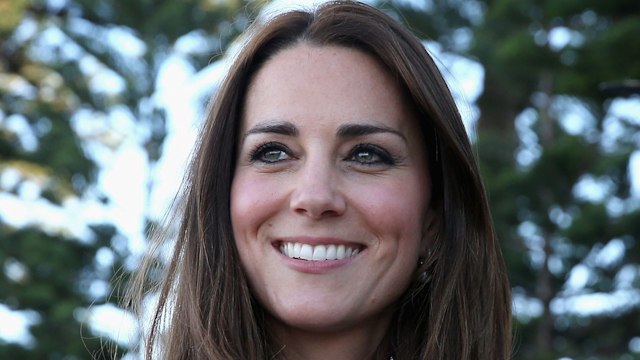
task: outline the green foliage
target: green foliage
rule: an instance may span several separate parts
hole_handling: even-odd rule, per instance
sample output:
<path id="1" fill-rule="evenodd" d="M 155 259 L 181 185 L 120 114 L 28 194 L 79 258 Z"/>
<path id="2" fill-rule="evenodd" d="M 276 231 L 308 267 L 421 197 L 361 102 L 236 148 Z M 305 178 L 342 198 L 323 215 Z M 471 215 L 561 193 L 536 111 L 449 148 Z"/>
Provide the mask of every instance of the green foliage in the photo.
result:
<path id="1" fill-rule="evenodd" d="M 482 114 L 478 123 L 477 146 L 496 225 L 516 295 L 542 306 L 542 312 L 516 315 L 516 358 L 551 359 L 568 356 L 574 359 L 639 359 L 640 355 L 629 350 L 629 342 L 640 334 L 640 305 L 631 301 L 590 313 L 576 311 L 571 301 L 590 294 L 624 297 L 640 289 L 640 210 L 630 191 L 629 157 L 637 148 L 638 119 L 613 119 L 624 129 L 618 138 L 607 138 L 612 92 L 602 92 L 602 84 L 640 78 L 640 46 L 636 45 L 640 27 L 640 1 L 551 0 L 434 0 L 419 8 L 386 2 L 381 7 L 396 15 L 422 36 L 439 42 L 443 49 L 480 62 L 485 72 L 483 92 L 477 102 Z M 38 185 L 37 200 L 58 208 L 70 200 L 108 201 L 96 185 L 100 170 L 90 149 L 116 150 L 121 143 L 109 113 L 117 108 L 136 120 L 149 166 L 159 159 L 166 131 L 163 108 L 152 102 L 159 69 L 185 35 L 200 36 L 200 47 L 182 55 L 195 69 L 201 69 L 224 50 L 264 2 L 199 0 L 161 1 L 78 0 L 54 6 L 45 1 L 10 0 L 0 3 L 0 175 L 13 173 L 17 181 L 0 183 L 0 194 L 20 198 L 28 184 Z M 105 292 L 88 291 L 96 281 L 108 282 L 127 259 L 120 243 L 123 235 L 111 224 L 91 224 L 89 236 L 78 238 L 62 227 L 53 230 L 37 224 L 17 229 L 0 217 L 0 302 L 14 310 L 32 311 L 38 319 L 29 330 L 35 340 L 32 347 L 0 342 L 0 359 L 20 359 L 107 358 L 103 340 L 83 324 L 89 307 L 117 300 L 115 283 Z M 566 97 L 582 106 L 594 123 L 578 134 L 567 130 L 561 123 L 573 111 L 560 103 Z M 536 137 L 533 151 L 516 130 L 516 120 L 526 112 L 534 114 L 535 121 L 526 128 Z M 603 196 L 587 198 L 578 190 L 587 181 L 596 182 Z M 96 253 L 110 248 L 116 260 L 106 269 L 97 263 Z M 79 114 L 84 114 L 101 132 L 84 133 L 78 129 Z M 618 257 L 602 261 L 603 248 L 618 247 Z M 558 42 L 551 34 L 568 34 L 567 42 Z M 530 162 L 519 161 L 518 154 L 529 151 Z M 115 31 L 128 40 L 108 40 Z M 586 277 L 582 283 L 572 278 L 581 271 Z M 460 41 L 460 33 L 471 36 L 471 42 Z M 133 43 L 136 50 L 122 50 Z M 118 273 L 126 281 L 126 270 Z"/>
<path id="2" fill-rule="evenodd" d="M 640 235 L 638 198 L 632 197 L 630 180 L 629 163 L 631 154 L 638 150 L 638 114 L 629 114 L 627 119 L 611 115 L 611 97 L 628 96 L 631 92 L 603 92 L 603 84 L 630 79 L 640 79 L 639 65 L 640 3 L 632 0 L 600 1 L 481 0 L 482 20 L 461 25 L 458 17 L 448 18 L 449 7 L 457 1 L 433 1 L 433 7 L 421 15 L 417 9 L 395 3 L 397 11 L 412 24 L 423 22 L 431 38 L 439 39 L 463 26 L 473 34 L 472 45 L 465 49 L 451 44 L 445 48 L 479 62 L 485 70 L 483 91 L 477 103 L 481 113 L 477 129 L 477 146 L 498 234 L 500 238 L 516 298 L 535 304 L 533 313 L 516 312 L 516 358 L 537 359 L 557 359 L 564 356 L 574 359 L 638 359 L 640 355 L 629 348 L 630 340 L 638 341 L 640 304 L 637 300 L 640 281 Z M 573 305 L 578 300 L 589 301 L 591 295 L 608 299 L 610 305 L 588 310 Z M 580 120 L 583 132 L 570 131 L 562 124 L 569 115 Z M 617 137 L 612 137 L 607 129 L 612 123 L 621 128 Z M 565 105 L 567 99 L 580 106 L 583 113 Z M 429 25 L 435 13 L 443 16 L 434 25 Z M 534 120 L 526 125 L 520 120 L 523 116 Z"/>
<path id="3" fill-rule="evenodd" d="M 28 4 L 28 0 L 11 0 L 7 1 L 3 1 L 0 5 L 0 10 L 3 15 L 0 19 L 0 35 L 9 32 L 15 28 L 20 21 L 23 15 L 24 11 Z"/>
<path id="4" fill-rule="evenodd" d="M 0 277 L 0 297 L 6 305 L 15 310 L 28 309 L 42 320 L 31 326 L 29 330 L 37 341 L 31 349 L 9 344 L 0 344 L 0 354 L 3 358 L 40 359 L 63 357 L 86 358 L 88 353 L 98 353 L 102 350 L 103 344 L 101 339 L 90 334 L 89 330 L 84 327 L 82 315 L 90 307 L 102 303 L 107 298 L 91 296 L 87 291 L 95 280 L 109 281 L 109 273 L 106 277 L 96 269 L 95 258 L 96 249 L 102 246 L 108 246 L 115 231 L 111 226 L 94 232 L 95 238 L 89 242 L 81 242 L 71 238 L 49 235 L 36 228 L 12 229 L 3 225 L 0 229 L 0 263 L 5 264 L 5 270 Z"/>
<path id="5" fill-rule="evenodd" d="M 97 184 L 101 172 L 97 153 L 114 153 L 127 138 L 140 143 L 150 169 L 160 157 L 166 132 L 164 108 L 154 100 L 158 73 L 165 61 L 175 53 L 177 44 L 190 35 L 199 35 L 200 47 L 179 54 L 196 69 L 201 69 L 222 52 L 244 27 L 263 2 L 257 1 L 227 0 L 146 1 L 84 0 L 59 2 L 11 0 L 0 2 L 0 159 L 0 193 L 5 199 L 45 206 L 57 212 L 64 212 L 69 203 L 81 202 L 102 204 L 110 201 Z M 86 319 L 91 309 L 99 305 L 117 302 L 121 286 L 126 283 L 131 267 L 124 236 L 114 224 L 90 223 L 84 235 L 70 229 L 74 224 L 47 224 L 48 219 L 37 219 L 18 229 L 9 220 L 12 209 L 2 208 L 0 219 L 0 302 L 11 309 L 32 314 L 35 320 L 29 329 L 33 342 L 28 346 L 0 341 L 0 359 L 60 359 L 111 358 L 109 339 L 94 334 Z M 135 121 L 134 134 L 124 133 L 113 118 L 115 110 Z M 107 253 L 113 258 L 105 266 L 96 255 Z M 119 284 L 111 282 L 116 275 L 120 280 Z"/>

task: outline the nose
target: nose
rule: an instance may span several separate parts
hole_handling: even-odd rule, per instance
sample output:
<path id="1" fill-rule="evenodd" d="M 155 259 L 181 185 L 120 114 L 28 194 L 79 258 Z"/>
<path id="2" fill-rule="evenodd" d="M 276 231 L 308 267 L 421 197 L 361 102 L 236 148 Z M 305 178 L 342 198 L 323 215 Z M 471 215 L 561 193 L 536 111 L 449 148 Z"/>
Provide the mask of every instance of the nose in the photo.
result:
<path id="1" fill-rule="evenodd" d="M 290 202 L 291 209 L 297 213 L 304 215 L 317 220 L 322 218 L 340 216 L 346 211 L 346 202 L 341 191 L 338 188 L 336 170 L 327 165 L 316 164 L 308 164 L 299 170 L 295 183 L 295 188 L 291 195 Z"/>

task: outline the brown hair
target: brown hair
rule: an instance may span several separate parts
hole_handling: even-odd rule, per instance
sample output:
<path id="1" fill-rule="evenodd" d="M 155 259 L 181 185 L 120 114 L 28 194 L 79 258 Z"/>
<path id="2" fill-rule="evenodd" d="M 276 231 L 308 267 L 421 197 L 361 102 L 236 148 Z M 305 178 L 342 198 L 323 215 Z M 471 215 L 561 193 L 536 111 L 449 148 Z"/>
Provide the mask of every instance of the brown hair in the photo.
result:
<path id="1" fill-rule="evenodd" d="M 494 231 L 485 193 L 466 132 L 450 92 L 434 62 L 418 39 L 387 15 L 367 5 L 349 1 L 337 1 L 321 5 L 313 12 L 295 11 L 284 13 L 264 23 L 255 24 L 210 107 L 184 186 L 179 233 L 172 258 L 159 285 L 159 299 L 145 343 L 145 357 L 150 360 L 159 348 L 165 359 L 266 359 L 280 356 L 265 329 L 263 311 L 252 297 L 241 267 L 233 236 L 230 214 L 230 191 L 235 164 L 238 130 L 245 93 L 254 73 L 276 52 L 300 42 L 316 45 L 335 45 L 358 49 L 379 60 L 401 84 L 415 107 L 429 150 L 429 163 L 432 180 L 432 206 L 439 219 L 437 235 L 424 265 L 425 274 L 409 288 L 398 303 L 394 322 L 387 336 L 395 359 L 506 359 L 510 357 L 511 334 L 511 298 L 504 263 Z M 153 261 L 147 261 L 138 276 L 137 298 L 143 297 L 142 285 L 152 270 Z"/>

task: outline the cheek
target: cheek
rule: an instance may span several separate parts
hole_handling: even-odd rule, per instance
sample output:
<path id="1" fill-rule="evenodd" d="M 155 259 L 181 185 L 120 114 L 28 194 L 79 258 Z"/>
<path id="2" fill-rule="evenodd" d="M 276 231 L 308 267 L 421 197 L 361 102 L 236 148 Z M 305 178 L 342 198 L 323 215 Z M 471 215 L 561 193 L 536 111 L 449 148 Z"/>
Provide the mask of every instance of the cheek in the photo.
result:
<path id="1" fill-rule="evenodd" d="M 397 181 L 366 189 L 366 193 L 361 193 L 358 197 L 359 206 L 362 210 L 368 224 L 383 237 L 391 236 L 404 242 L 409 241 L 419 242 L 423 227 L 423 222 L 427 201 L 427 193 L 424 189 L 426 185 L 417 181 L 407 181 L 401 182 Z"/>
<path id="2" fill-rule="evenodd" d="M 242 240 L 251 235 L 256 233 L 260 225 L 268 219 L 271 215 L 279 210 L 279 200 L 277 184 L 274 184 L 266 179 L 262 179 L 258 176 L 246 174 L 240 172 L 235 175 L 231 189 L 231 218 L 234 234 L 237 240 Z"/>

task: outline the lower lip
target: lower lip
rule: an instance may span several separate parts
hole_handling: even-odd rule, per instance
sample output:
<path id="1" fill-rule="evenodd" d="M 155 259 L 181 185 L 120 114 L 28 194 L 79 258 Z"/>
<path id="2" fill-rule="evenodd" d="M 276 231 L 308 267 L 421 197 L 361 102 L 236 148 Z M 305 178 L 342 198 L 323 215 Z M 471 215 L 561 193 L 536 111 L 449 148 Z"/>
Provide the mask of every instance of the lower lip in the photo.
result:
<path id="1" fill-rule="evenodd" d="M 364 250 L 362 250 L 355 256 L 338 260 L 327 260 L 313 261 L 294 258 L 291 258 L 281 253 L 278 249 L 274 249 L 282 258 L 286 265 L 294 270 L 305 273 L 314 274 L 322 274 L 347 266 L 354 262 L 362 254 Z"/>

